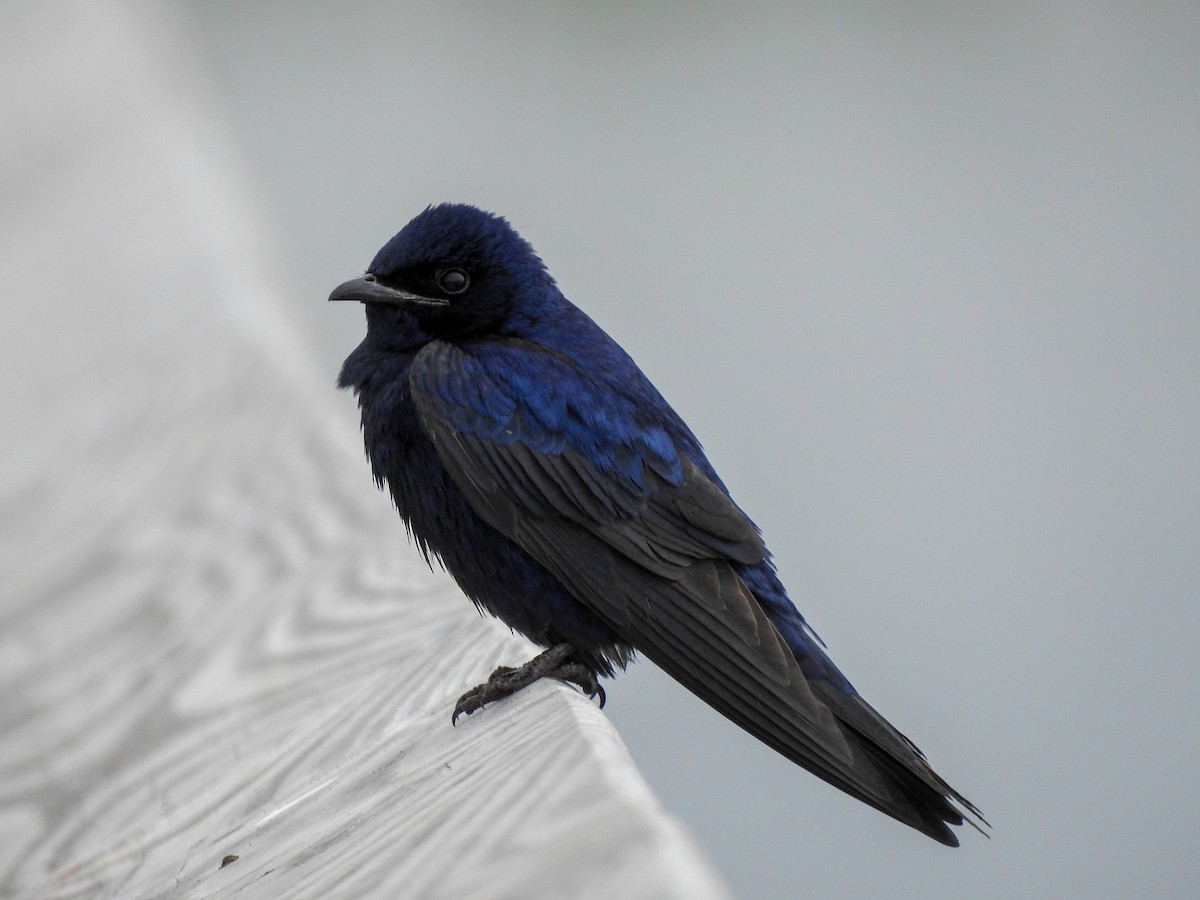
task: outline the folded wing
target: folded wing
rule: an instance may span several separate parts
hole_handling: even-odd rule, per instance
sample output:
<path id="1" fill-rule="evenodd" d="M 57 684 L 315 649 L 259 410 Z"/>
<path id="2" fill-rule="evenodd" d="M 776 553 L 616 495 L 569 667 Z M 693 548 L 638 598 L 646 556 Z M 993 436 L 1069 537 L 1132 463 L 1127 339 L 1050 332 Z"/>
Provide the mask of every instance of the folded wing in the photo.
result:
<path id="1" fill-rule="evenodd" d="M 712 706 L 782 754 L 855 797 L 945 843 L 958 844 L 947 824 L 961 824 L 964 818 L 947 797 L 974 809 L 936 775 L 916 749 L 859 697 L 823 683 L 809 683 L 788 646 L 735 569 L 761 561 L 766 551 L 757 530 L 725 492 L 679 451 L 659 424 L 643 419 L 637 404 L 559 354 L 520 340 L 493 339 L 478 347 L 436 341 L 423 348 L 412 366 L 410 382 L 422 424 L 450 474 L 478 515 L 540 562 L 631 645 Z"/>

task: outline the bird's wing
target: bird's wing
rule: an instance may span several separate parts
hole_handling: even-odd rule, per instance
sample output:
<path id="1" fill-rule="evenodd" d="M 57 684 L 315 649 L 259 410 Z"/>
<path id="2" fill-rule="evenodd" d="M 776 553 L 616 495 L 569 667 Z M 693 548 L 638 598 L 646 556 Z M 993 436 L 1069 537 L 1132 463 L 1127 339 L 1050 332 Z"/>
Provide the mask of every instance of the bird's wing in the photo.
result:
<path id="1" fill-rule="evenodd" d="M 432 342 L 416 356 L 409 381 L 421 422 L 450 474 L 479 516 L 539 561 L 629 643 L 713 707 L 781 753 L 854 796 L 947 843 L 958 843 L 941 819 L 955 820 L 948 804 L 931 818 L 901 782 L 887 775 L 814 692 L 789 648 L 733 566 L 761 561 L 765 550 L 756 529 L 726 493 L 677 450 L 669 435 L 605 383 L 553 351 L 519 340 L 492 341 L 480 353 L 445 341 Z"/>

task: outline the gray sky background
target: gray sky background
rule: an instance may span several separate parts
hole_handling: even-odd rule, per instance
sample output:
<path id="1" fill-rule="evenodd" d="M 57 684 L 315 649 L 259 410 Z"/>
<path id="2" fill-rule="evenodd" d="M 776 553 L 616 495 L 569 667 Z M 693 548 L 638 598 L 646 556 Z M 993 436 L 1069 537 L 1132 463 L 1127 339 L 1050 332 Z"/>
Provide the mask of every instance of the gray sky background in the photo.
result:
<path id="1" fill-rule="evenodd" d="M 996 826 L 992 841 L 963 831 L 964 848 L 951 852 L 842 796 L 741 733 L 644 663 L 611 685 L 608 712 L 659 796 L 684 822 L 742 897 L 1184 897 L 1200 882 L 1200 663 L 1200 112 L 1200 5 L 1095 3 L 915 4 L 251 3 L 199 0 L 187 6 L 268 207 L 291 246 L 295 315 L 312 321 L 329 381 L 364 329 L 360 312 L 323 303 L 330 288 L 363 269 L 383 242 L 430 201 L 468 201 L 506 215 L 538 249 L 565 290 L 627 348 L 698 433 L 737 500 L 762 526 L 793 596 L 852 680 Z"/>

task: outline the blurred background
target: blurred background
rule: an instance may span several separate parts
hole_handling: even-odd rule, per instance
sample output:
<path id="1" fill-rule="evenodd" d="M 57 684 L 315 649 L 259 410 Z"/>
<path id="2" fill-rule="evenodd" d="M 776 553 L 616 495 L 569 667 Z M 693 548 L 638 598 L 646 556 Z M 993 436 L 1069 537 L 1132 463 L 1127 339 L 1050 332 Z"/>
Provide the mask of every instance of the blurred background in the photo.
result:
<path id="1" fill-rule="evenodd" d="M 251 3 L 199 0 L 157 12 L 201 52 L 263 209 L 275 221 L 295 319 L 313 334 L 313 366 L 332 390 L 339 363 L 363 335 L 361 311 L 323 302 L 331 287 L 363 270 L 378 247 L 429 202 L 467 201 L 505 215 L 539 251 L 564 290 L 630 352 L 698 434 L 737 501 L 762 527 L 793 597 L 852 681 L 995 825 L 992 841 L 962 830 L 963 848 L 951 852 L 851 800 L 771 753 L 643 662 L 610 685 L 607 711 L 663 804 L 686 824 L 736 893 L 745 897 L 1186 897 L 1200 880 L 1200 662 L 1200 148 L 1200 5 L 1090 3 L 926 4 L 429 2 Z"/>

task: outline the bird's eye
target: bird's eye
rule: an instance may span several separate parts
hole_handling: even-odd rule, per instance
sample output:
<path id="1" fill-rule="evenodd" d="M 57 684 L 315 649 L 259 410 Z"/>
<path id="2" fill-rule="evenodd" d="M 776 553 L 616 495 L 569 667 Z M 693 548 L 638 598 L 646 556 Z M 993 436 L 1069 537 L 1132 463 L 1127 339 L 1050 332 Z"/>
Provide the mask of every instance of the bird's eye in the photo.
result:
<path id="1" fill-rule="evenodd" d="M 435 278 L 438 288 L 446 294 L 454 295 L 462 293 L 468 288 L 470 281 L 467 272 L 460 268 L 453 268 L 439 269 L 436 273 Z"/>

